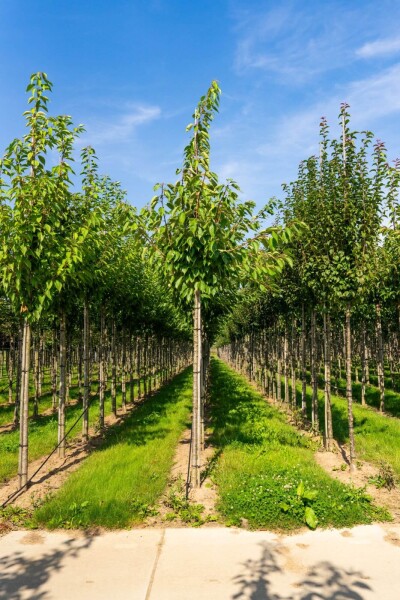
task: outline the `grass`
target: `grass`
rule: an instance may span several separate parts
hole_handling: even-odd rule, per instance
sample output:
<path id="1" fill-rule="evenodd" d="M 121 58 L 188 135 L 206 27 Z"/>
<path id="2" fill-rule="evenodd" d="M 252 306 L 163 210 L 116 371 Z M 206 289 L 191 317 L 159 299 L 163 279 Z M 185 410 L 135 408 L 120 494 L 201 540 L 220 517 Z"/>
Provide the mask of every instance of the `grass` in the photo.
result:
<path id="1" fill-rule="evenodd" d="M 385 411 L 396 417 L 400 417 L 400 394 L 391 388 L 388 380 L 385 389 Z M 367 405 L 377 409 L 380 409 L 380 391 L 377 386 L 369 384 L 365 390 L 365 400 Z M 342 378 L 337 379 L 332 376 L 332 390 L 335 389 L 336 382 L 341 392 L 340 396 L 345 396 L 346 380 Z M 354 401 L 361 404 L 361 394 L 362 384 L 353 382 L 352 384 L 353 398 Z M 324 385 L 324 380 L 322 375 L 319 375 L 319 387 L 323 389 Z M 374 381 L 375 377 L 371 376 L 371 381 Z M 310 375 L 308 374 L 308 382 L 310 382 Z"/>
<path id="2" fill-rule="evenodd" d="M 393 417 L 383 415 L 367 407 L 363 407 L 357 403 L 353 403 L 355 441 L 357 457 L 378 464 L 383 461 L 392 467 L 396 475 L 400 480 L 400 421 Z M 347 401 L 339 396 L 331 395 L 333 431 L 334 436 L 340 444 L 348 443 Z M 324 431 L 324 392 L 318 391 L 318 401 L 320 428 Z M 311 388 L 307 385 L 307 407 L 309 419 L 311 417 L 311 403 L 312 393 Z M 300 392 L 300 385 L 297 388 L 298 400 Z"/>
<path id="3" fill-rule="evenodd" d="M 315 444 L 286 422 L 285 417 L 273 407 L 241 377 L 219 360 L 212 359 L 212 384 L 210 404 L 212 436 L 213 444 L 220 454 L 213 472 L 213 477 L 219 488 L 219 510 L 227 524 L 240 525 L 242 519 L 246 519 L 251 528 L 266 528 L 276 530 L 292 530 L 307 523 L 313 529 L 316 525 L 341 527 L 381 520 L 391 519 L 385 510 L 375 507 L 363 491 L 344 485 L 330 477 L 314 461 Z"/>
<path id="4" fill-rule="evenodd" d="M 42 387 L 42 395 L 38 402 L 39 414 L 52 407 L 52 397 L 50 375 L 46 372 Z M 14 404 L 8 404 L 8 390 L 6 393 L 0 394 L 0 426 L 6 425 L 13 422 L 14 412 Z M 29 392 L 30 401 L 29 406 L 29 413 L 32 417 L 34 410 L 34 386 L 31 375 L 30 381 Z M 73 386 L 70 390 L 72 398 L 73 389 L 76 387 L 76 376 L 73 381 Z M 15 400 L 15 383 L 14 381 L 13 394 L 13 400 Z"/>
<path id="5" fill-rule="evenodd" d="M 46 455 L 54 448 L 57 443 L 57 412 L 47 415 L 41 415 L 35 419 L 31 418 L 29 422 L 29 460 L 32 461 Z M 18 466 L 19 429 L 14 429 L 0 433 L 0 483 L 17 474 Z M 72 426 L 82 412 L 82 405 L 80 401 L 77 405 L 66 406 L 66 432 Z M 99 406 L 98 399 L 92 398 L 89 414 L 89 426 L 95 427 L 99 419 Z M 105 416 L 111 414 L 111 399 L 110 392 L 107 392 L 105 398 Z M 81 421 L 79 421 L 67 438 L 71 439 L 79 435 L 81 430 Z M 78 388 L 74 389 L 70 388 L 70 396 L 72 400 L 77 398 L 78 394 Z M 122 399 L 121 391 L 117 395 L 117 407 L 121 407 Z M 137 396 L 137 381 L 134 387 L 135 398 Z"/>
<path id="6" fill-rule="evenodd" d="M 123 423 L 110 429 L 105 442 L 101 448 L 93 452 L 80 468 L 70 476 L 66 483 L 54 497 L 48 499 L 33 515 L 34 522 L 38 525 L 53 528 L 64 527 L 68 528 L 98 526 L 110 528 L 122 528 L 131 526 L 140 522 L 153 511 L 153 507 L 165 489 L 172 464 L 174 453 L 180 436 L 187 424 L 191 402 L 191 390 L 192 374 L 189 368 L 129 415 Z"/>

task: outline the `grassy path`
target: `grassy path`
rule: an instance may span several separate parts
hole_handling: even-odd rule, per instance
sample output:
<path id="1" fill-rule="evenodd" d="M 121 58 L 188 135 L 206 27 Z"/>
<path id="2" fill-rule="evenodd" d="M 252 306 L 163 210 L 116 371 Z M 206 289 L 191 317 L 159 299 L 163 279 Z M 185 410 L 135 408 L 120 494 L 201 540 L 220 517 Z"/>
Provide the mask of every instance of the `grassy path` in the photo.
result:
<path id="1" fill-rule="evenodd" d="M 268 404 L 263 396 L 252 388 L 245 379 L 219 360 L 212 359 L 211 422 L 213 444 L 220 453 L 213 475 L 219 489 L 220 497 L 219 510 L 228 523 L 239 525 L 242 519 L 247 519 L 251 528 L 292 529 L 304 525 L 306 517 L 312 521 L 315 515 L 321 525 L 341 527 L 385 518 L 385 512 L 373 506 L 364 493 L 333 480 L 314 461 L 315 445 L 287 423 L 284 416 L 275 408 Z"/>
<path id="2" fill-rule="evenodd" d="M 29 421 L 29 460 L 33 461 L 49 453 L 57 443 L 57 412 L 47 415 L 42 415 Z M 19 429 L 0 432 L 0 483 L 17 474 L 18 466 Z M 82 412 L 82 402 L 75 405 L 66 406 L 66 432 L 72 426 Z M 93 396 L 89 412 L 89 427 L 95 427 L 99 419 L 99 398 Z M 110 390 L 105 395 L 105 416 L 111 414 L 111 401 Z M 80 420 L 69 435 L 68 440 L 80 435 L 82 424 Z M 70 399 L 76 399 L 78 395 L 78 388 L 70 389 Z M 117 395 L 117 409 L 122 403 L 122 396 L 119 388 Z M 137 382 L 135 382 L 134 389 L 135 398 L 137 396 Z M 51 406 L 51 397 L 48 405 Z"/>
<path id="3" fill-rule="evenodd" d="M 91 454 L 81 467 L 70 476 L 65 485 L 34 514 L 34 519 L 37 524 L 52 528 L 61 527 L 75 527 L 104 526 L 110 528 L 119 528 L 128 527 L 142 521 L 151 512 L 151 508 L 158 500 L 165 488 L 172 464 L 175 449 L 182 432 L 188 425 L 189 410 L 191 403 L 191 386 L 192 378 L 191 369 L 188 369 L 139 407 L 119 426 L 111 428 L 102 447 Z"/>
<path id="4" fill-rule="evenodd" d="M 381 461 L 388 463 L 393 469 L 396 475 L 400 479 L 400 420 L 382 414 L 353 402 L 355 441 L 357 457 L 377 464 Z M 341 444 L 348 442 L 348 432 L 347 401 L 341 397 L 332 395 L 332 416 L 334 437 Z M 324 392 L 318 391 L 318 411 L 321 430 L 324 431 Z M 307 386 L 307 408 L 309 420 L 311 418 L 311 412 L 312 392 L 311 387 Z M 300 384 L 297 388 L 298 399 L 301 395 Z"/>

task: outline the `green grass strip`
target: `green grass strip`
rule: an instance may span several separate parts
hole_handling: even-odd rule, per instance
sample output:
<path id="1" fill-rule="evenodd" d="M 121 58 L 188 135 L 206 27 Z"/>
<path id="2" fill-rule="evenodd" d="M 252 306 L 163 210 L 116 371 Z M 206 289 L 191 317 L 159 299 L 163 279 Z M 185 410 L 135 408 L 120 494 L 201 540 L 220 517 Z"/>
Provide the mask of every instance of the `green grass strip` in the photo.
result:
<path id="1" fill-rule="evenodd" d="M 400 419 L 381 414 L 369 408 L 353 402 L 354 428 L 357 459 L 366 460 L 378 464 L 382 461 L 388 463 L 393 469 L 397 477 L 400 478 Z M 347 401 L 339 396 L 331 395 L 333 432 L 335 438 L 340 444 L 348 443 L 348 430 Z M 324 392 L 318 391 L 318 413 L 321 431 L 324 431 Z M 311 387 L 307 386 L 306 395 L 308 416 L 311 420 L 311 412 L 312 392 Z M 298 403 L 301 396 L 301 388 L 297 385 L 297 397 Z"/>
<path id="2" fill-rule="evenodd" d="M 73 473 L 56 495 L 48 500 L 34 514 L 33 519 L 36 524 L 53 528 L 64 527 L 68 528 L 79 527 L 102 526 L 109 528 L 125 528 L 138 523 L 146 517 L 151 506 L 156 503 L 166 486 L 178 440 L 187 425 L 191 403 L 192 371 L 188 369 L 131 413 L 123 423 L 110 429 L 105 442 L 101 448 L 93 452 L 79 469 Z"/>
<path id="3" fill-rule="evenodd" d="M 291 530 L 303 525 L 308 520 L 311 528 L 317 524 L 312 520 L 315 516 L 321 526 L 341 527 L 389 519 L 387 512 L 373 505 L 369 497 L 359 490 L 344 485 L 330 477 L 316 463 L 314 458 L 315 444 L 286 422 L 284 415 L 266 402 L 262 395 L 254 390 L 243 377 L 237 374 L 219 360 L 212 359 L 211 422 L 213 443 L 220 453 L 213 475 L 220 492 L 219 510 L 228 524 L 239 525 L 242 519 L 247 519 L 251 528 L 266 528 L 276 530 Z"/>
<path id="4" fill-rule="evenodd" d="M 45 416 L 40 414 L 37 418 L 29 419 L 29 461 L 35 460 L 50 453 L 57 444 L 57 412 Z M 18 468 L 19 428 L 0 433 L 0 483 L 5 481 L 17 474 Z M 66 432 L 72 426 L 82 412 L 82 401 L 75 405 L 66 406 Z M 89 427 L 95 427 L 99 420 L 99 397 L 94 397 L 91 401 L 89 412 Z M 82 424 L 81 419 L 72 430 L 68 436 L 69 440 L 80 435 Z M 109 390 L 105 396 L 105 415 L 111 415 L 111 395 Z M 77 399 L 79 392 L 78 387 L 69 389 L 71 401 Z M 118 409 L 122 404 L 122 394 L 119 386 L 116 400 Z M 137 399 L 138 386 L 136 381 L 134 385 L 134 394 Z"/>
<path id="5" fill-rule="evenodd" d="M 388 385 L 385 386 L 385 413 L 388 413 L 396 417 L 400 417 L 400 393 L 394 390 Z M 373 384 L 368 384 L 365 389 L 365 397 L 366 405 L 370 406 L 379 410 L 380 408 L 380 389 Z M 331 384 L 332 391 L 334 391 L 337 384 L 340 393 L 337 397 L 345 397 L 346 381 L 345 379 L 341 378 L 332 377 Z M 353 382 L 352 387 L 353 398 L 354 402 L 361 404 L 361 396 L 362 384 Z M 318 377 L 318 387 L 323 390 L 324 388 L 324 379 L 321 373 Z M 307 372 L 307 381 L 310 385 L 311 376 L 309 372 Z M 374 379 L 371 375 L 370 377 L 371 381 Z"/>

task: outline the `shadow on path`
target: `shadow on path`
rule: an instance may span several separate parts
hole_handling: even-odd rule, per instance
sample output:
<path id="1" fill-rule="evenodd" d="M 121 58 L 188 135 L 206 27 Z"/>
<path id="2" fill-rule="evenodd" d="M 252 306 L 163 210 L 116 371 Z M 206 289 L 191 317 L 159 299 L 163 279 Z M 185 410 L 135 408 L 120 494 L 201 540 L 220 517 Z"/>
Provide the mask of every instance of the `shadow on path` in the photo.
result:
<path id="1" fill-rule="evenodd" d="M 38 558 L 29 558 L 21 551 L 14 552 L 8 556 L 0 556 L 0 600 L 34 600 L 43 600 L 52 598 L 46 590 L 46 584 L 53 574 L 64 568 L 63 562 L 68 558 L 74 558 L 78 559 L 81 552 L 89 549 L 95 538 L 91 536 L 84 536 L 76 539 L 72 538 L 64 541 L 58 549 L 50 550 Z M 30 535 L 34 536 L 39 534 L 33 531 Z"/>
<path id="2" fill-rule="evenodd" d="M 272 590 L 279 588 L 279 575 L 285 576 L 286 569 L 280 566 L 277 560 L 278 547 L 274 552 L 267 543 L 261 543 L 261 555 L 259 560 L 250 560 L 243 564 L 243 572 L 234 578 L 238 591 L 232 596 L 230 600 L 318 600 L 364 600 L 363 590 L 373 592 L 372 588 L 364 581 L 370 578 L 359 571 L 345 570 L 326 561 L 322 561 L 307 569 L 305 576 L 292 584 L 298 591 L 289 595 L 283 595 Z"/>

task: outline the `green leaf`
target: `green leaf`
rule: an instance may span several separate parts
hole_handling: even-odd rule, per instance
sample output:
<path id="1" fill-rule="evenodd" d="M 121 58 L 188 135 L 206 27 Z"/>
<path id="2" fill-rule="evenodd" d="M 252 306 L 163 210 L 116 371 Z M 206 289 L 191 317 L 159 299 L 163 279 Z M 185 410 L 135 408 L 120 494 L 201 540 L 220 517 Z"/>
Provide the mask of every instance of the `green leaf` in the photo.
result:
<path id="1" fill-rule="evenodd" d="M 297 497 L 298 495 L 301 499 L 304 495 L 304 486 L 303 481 L 300 481 L 296 491 Z"/>
<path id="2" fill-rule="evenodd" d="M 311 507 L 306 507 L 305 510 L 305 520 L 306 524 L 311 528 L 309 529 L 315 530 L 318 524 L 318 520 L 316 515 L 314 511 Z"/>

